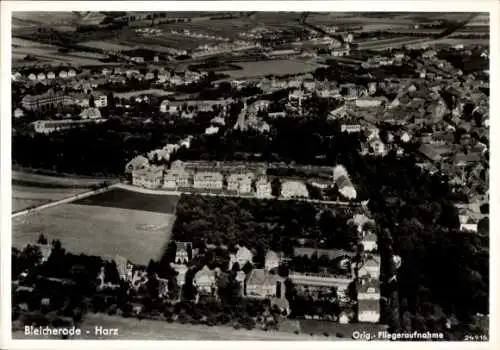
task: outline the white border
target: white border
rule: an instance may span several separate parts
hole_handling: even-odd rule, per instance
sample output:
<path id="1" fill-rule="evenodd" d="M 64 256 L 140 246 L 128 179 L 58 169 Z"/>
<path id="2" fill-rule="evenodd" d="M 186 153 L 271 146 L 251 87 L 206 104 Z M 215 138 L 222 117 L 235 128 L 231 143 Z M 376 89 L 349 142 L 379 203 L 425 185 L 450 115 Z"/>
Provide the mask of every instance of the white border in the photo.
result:
<path id="1" fill-rule="evenodd" d="M 71 341 L 45 341 L 11 340 L 10 294 L 11 206 L 11 96 L 10 92 L 11 60 L 11 12 L 16 11 L 147 11 L 194 11 L 291 11 L 315 11 L 342 12 L 377 11 L 408 12 L 412 11 L 431 12 L 490 12 L 490 55 L 491 96 L 500 96 L 498 63 L 499 57 L 499 2 L 495 0 L 401 1 L 252 1 L 177 1 L 165 2 L 147 1 L 143 2 L 133 1 L 74 1 L 6 1 L 0 2 L 1 10 L 1 100 L 2 114 L 0 131 L 1 155 L 0 159 L 1 169 L 0 205 L 1 213 L 1 298 L 1 326 L 0 349 L 65 349 L 69 347 L 77 349 L 104 348 L 112 344 L 113 348 L 149 349 L 163 347 L 193 347 L 201 345 L 195 341 L 176 342 L 154 341 Z M 491 220 L 490 267 L 490 343 L 438 342 L 424 343 L 426 348 L 449 349 L 494 348 L 498 343 L 498 337 L 494 329 L 500 329 L 495 311 L 499 311 L 495 293 L 498 289 L 496 278 L 497 258 L 495 252 L 498 245 L 496 234 L 499 228 L 496 220 Z M 204 342 L 203 347 L 233 350 L 235 346 L 250 350 L 256 346 L 295 349 L 303 349 L 305 342 L 247 342 L 241 341 L 236 345 L 231 342 Z M 314 347 L 326 349 L 339 346 L 343 349 L 362 349 L 376 346 L 385 349 L 398 349 L 402 347 L 417 347 L 421 345 L 417 343 L 393 342 L 373 343 L 361 342 L 328 342 L 314 342 Z M 500 201 L 497 182 L 491 181 L 490 202 L 490 217 L 495 218 L 498 213 Z M 497 129 L 498 120 L 491 118 L 491 150 L 500 149 L 500 141 L 493 137 Z M 490 161 L 491 180 L 500 171 L 495 151 L 492 151 Z M 497 98 L 492 98 L 490 105 L 490 116 L 499 115 L 500 111 Z"/>

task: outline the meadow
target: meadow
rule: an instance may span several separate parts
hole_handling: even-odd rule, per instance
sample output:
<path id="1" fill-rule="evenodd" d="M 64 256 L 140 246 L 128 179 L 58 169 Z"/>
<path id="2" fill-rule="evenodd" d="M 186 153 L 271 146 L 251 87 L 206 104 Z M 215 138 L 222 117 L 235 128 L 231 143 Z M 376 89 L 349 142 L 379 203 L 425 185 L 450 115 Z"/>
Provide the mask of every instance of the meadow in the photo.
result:
<path id="1" fill-rule="evenodd" d="M 74 195 L 88 191 L 90 189 L 80 188 L 69 188 L 39 187 L 18 183 L 13 183 L 12 188 L 12 211 L 13 213 L 36 206 L 70 197 Z"/>
<path id="2" fill-rule="evenodd" d="M 42 233 L 50 240 L 59 239 L 67 250 L 74 253 L 82 253 L 100 256 L 104 258 L 111 258 L 118 254 L 137 264 L 147 264 L 150 259 L 160 259 L 169 240 L 171 229 L 175 216 L 171 214 L 91 205 L 82 205 L 70 203 L 60 205 L 17 217 L 12 219 L 12 242 L 13 246 L 20 248 L 27 244 L 35 242 L 38 236 Z"/>
<path id="3" fill-rule="evenodd" d="M 288 60 L 272 60 L 268 61 L 237 62 L 237 65 L 243 69 L 239 70 L 233 70 L 225 71 L 221 72 L 228 75 L 232 78 L 255 77 L 271 75 L 279 76 L 284 75 L 291 75 L 311 72 L 317 69 L 320 65 L 303 62 Z"/>

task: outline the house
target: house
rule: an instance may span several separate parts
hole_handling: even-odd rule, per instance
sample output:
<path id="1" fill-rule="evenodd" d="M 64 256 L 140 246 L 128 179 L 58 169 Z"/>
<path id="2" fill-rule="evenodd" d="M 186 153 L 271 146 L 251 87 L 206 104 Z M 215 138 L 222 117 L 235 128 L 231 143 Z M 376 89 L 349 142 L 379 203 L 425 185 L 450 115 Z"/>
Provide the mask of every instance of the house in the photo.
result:
<path id="1" fill-rule="evenodd" d="M 335 179 L 335 183 L 337 186 L 340 194 L 344 197 L 348 199 L 354 199 L 357 197 L 357 193 L 348 176 L 346 175 L 341 175 Z"/>
<path id="2" fill-rule="evenodd" d="M 255 174 L 248 172 L 246 173 L 242 173 L 230 174 L 227 178 L 227 190 L 236 192 L 240 194 L 249 194 L 252 190 L 252 181 Z"/>
<path id="3" fill-rule="evenodd" d="M 16 108 L 13 113 L 14 118 L 20 118 L 24 116 L 24 113 L 22 109 L 18 108 Z"/>
<path id="4" fill-rule="evenodd" d="M 59 78 L 65 79 L 68 78 L 68 72 L 64 70 L 61 70 L 59 73 Z"/>
<path id="5" fill-rule="evenodd" d="M 56 78 L 56 76 L 54 72 L 50 71 L 49 73 L 48 71 L 46 78 L 47 76 L 47 79 L 51 80 Z"/>
<path id="6" fill-rule="evenodd" d="M 374 139 L 376 140 L 372 140 L 369 145 L 371 150 L 374 154 L 375 155 L 379 156 L 383 156 L 386 154 L 386 150 L 385 145 L 380 139 Z"/>
<path id="7" fill-rule="evenodd" d="M 155 79 L 155 77 L 154 73 L 150 72 L 146 73 L 146 74 L 144 78 L 146 80 L 151 80 Z"/>
<path id="8" fill-rule="evenodd" d="M 363 250 L 367 252 L 371 252 L 377 250 L 378 246 L 377 245 L 377 235 L 374 233 L 369 231 L 365 231 L 362 233 L 362 237 L 360 241 L 360 242 L 363 247 Z"/>
<path id="9" fill-rule="evenodd" d="M 106 95 L 102 95 L 95 99 L 95 107 L 100 108 L 107 107 L 108 104 L 107 97 Z"/>
<path id="10" fill-rule="evenodd" d="M 216 280 L 217 270 L 210 270 L 206 264 L 202 269 L 195 274 L 193 281 L 193 286 L 195 286 L 199 293 L 215 294 L 217 289 Z"/>
<path id="11" fill-rule="evenodd" d="M 244 266 L 249 262 L 251 263 L 253 258 L 253 253 L 247 248 L 243 246 L 244 247 L 238 247 L 238 249 L 236 253 L 235 254 L 231 254 L 230 257 L 229 269 L 232 269 L 233 265 L 237 262 L 241 269 Z"/>
<path id="12" fill-rule="evenodd" d="M 38 247 L 41 254 L 41 263 L 47 261 L 50 256 L 52 252 L 52 245 L 48 244 L 35 244 L 37 245 L 34 245 Z"/>
<path id="13" fill-rule="evenodd" d="M 212 126 L 208 126 L 210 127 L 206 128 L 205 133 L 207 135 L 213 135 L 218 133 L 219 131 L 219 127 Z"/>
<path id="14" fill-rule="evenodd" d="M 17 72 L 16 72 L 12 74 L 12 81 L 18 81 L 22 80 L 23 76 L 21 73 Z"/>
<path id="15" fill-rule="evenodd" d="M 132 184 L 136 186 L 153 189 L 160 188 L 163 177 L 163 170 L 164 170 L 162 166 L 150 166 L 152 167 L 132 170 Z"/>
<path id="16" fill-rule="evenodd" d="M 191 173 L 190 173 L 184 169 L 171 168 L 165 173 L 164 177 L 163 188 L 173 189 L 182 188 L 186 188 L 191 187 Z"/>
<path id="17" fill-rule="evenodd" d="M 259 198 L 268 198 L 272 196 L 272 188 L 271 184 L 267 179 L 266 177 L 262 176 L 257 180 L 255 184 L 256 190 L 256 196 Z"/>
<path id="18" fill-rule="evenodd" d="M 360 123 L 353 119 L 348 119 L 350 120 L 343 121 L 341 125 L 341 132 L 353 133 L 357 133 L 361 132 L 361 127 Z"/>
<path id="19" fill-rule="evenodd" d="M 362 259 L 357 265 L 358 276 L 361 277 L 366 276 L 370 276 L 373 278 L 378 279 L 380 276 L 380 267 L 381 263 L 380 256 L 375 254 L 365 254 Z"/>
<path id="20" fill-rule="evenodd" d="M 147 158 L 141 155 L 138 155 L 133 159 L 126 164 L 125 169 L 125 173 L 130 173 L 134 170 L 143 169 L 149 166 L 149 162 Z"/>
<path id="21" fill-rule="evenodd" d="M 37 80 L 42 81 L 46 79 L 46 77 L 45 73 L 41 72 L 37 75 Z"/>
<path id="22" fill-rule="evenodd" d="M 174 242 L 176 243 L 176 247 L 175 264 L 187 264 L 192 258 L 193 251 L 191 242 Z"/>
<path id="23" fill-rule="evenodd" d="M 283 181 L 281 188 L 281 196 L 285 198 L 300 197 L 309 197 L 309 194 L 306 186 L 304 182 L 295 180 L 289 180 L 284 182 Z"/>
<path id="24" fill-rule="evenodd" d="M 380 301 L 376 300 L 372 300 L 362 300 L 358 301 L 358 321 L 360 322 L 375 323 L 379 322 L 380 318 Z"/>
<path id="25" fill-rule="evenodd" d="M 277 275 L 271 274 L 264 269 L 253 269 L 248 276 L 245 284 L 246 286 L 244 295 L 247 297 L 261 299 L 278 297 L 276 298 L 283 298 L 285 294 L 285 285 L 284 283 L 285 279 Z"/>
<path id="26" fill-rule="evenodd" d="M 358 279 L 356 287 L 357 293 L 357 297 L 358 301 L 361 300 L 380 300 L 381 296 L 380 286 L 380 282 L 378 279 L 367 277 L 362 277 Z"/>
<path id="27" fill-rule="evenodd" d="M 282 258 L 281 254 L 279 254 L 271 250 L 270 250 L 266 253 L 265 260 L 265 268 L 267 271 L 271 271 L 271 270 L 280 266 L 282 259 Z"/>
<path id="28" fill-rule="evenodd" d="M 127 259 L 119 255 L 116 255 L 114 259 L 120 279 L 124 280 L 128 278 L 127 277 L 129 273 L 129 265 Z"/>
<path id="29" fill-rule="evenodd" d="M 79 116 L 83 119 L 99 119 L 101 118 L 101 114 L 98 108 L 94 107 L 89 107 L 82 111 Z"/>
<path id="30" fill-rule="evenodd" d="M 168 100 L 163 100 L 160 105 L 160 111 L 161 113 L 165 113 L 169 112 L 169 107 L 170 101 Z"/>
<path id="31" fill-rule="evenodd" d="M 177 272 L 176 281 L 178 286 L 181 287 L 185 284 L 185 280 L 186 274 L 189 270 L 187 266 L 183 264 L 175 264 L 171 263 L 170 266 Z"/>
<path id="32" fill-rule="evenodd" d="M 38 78 L 37 77 L 34 73 L 31 73 L 28 75 L 28 79 L 31 81 L 34 81 Z"/>
<path id="33" fill-rule="evenodd" d="M 350 320 L 349 319 L 348 315 L 344 312 L 341 312 L 339 316 L 339 320 L 338 318 L 340 324 L 348 324 Z"/>
<path id="34" fill-rule="evenodd" d="M 70 69 L 67 74 L 68 78 L 71 78 L 76 76 L 76 71 L 74 69 Z"/>
<path id="35" fill-rule="evenodd" d="M 193 181 L 193 187 L 197 189 L 212 189 L 221 190 L 223 187 L 223 175 L 219 172 L 198 172 L 194 174 Z"/>
<path id="36" fill-rule="evenodd" d="M 400 137 L 400 140 L 405 143 L 409 142 L 411 139 L 411 135 L 407 132 L 405 130 L 405 133 L 404 131 Z"/>

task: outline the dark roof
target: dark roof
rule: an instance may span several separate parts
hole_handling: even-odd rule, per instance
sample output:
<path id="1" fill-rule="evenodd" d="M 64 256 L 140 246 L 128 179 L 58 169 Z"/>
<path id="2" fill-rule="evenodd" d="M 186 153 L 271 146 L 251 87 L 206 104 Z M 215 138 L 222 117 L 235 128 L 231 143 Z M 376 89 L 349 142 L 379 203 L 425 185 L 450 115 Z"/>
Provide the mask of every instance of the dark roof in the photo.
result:
<path id="1" fill-rule="evenodd" d="M 323 255 L 327 256 L 331 259 L 335 259 L 339 257 L 345 256 L 354 257 L 356 253 L 348 251 L 337 249 L 320 249 L 316 248 L 298 247 L 294 247 L 294 256 L 302 256 L 307 255 L 305 256 L 311 257 L 316 252 L 319 258 Z"/>

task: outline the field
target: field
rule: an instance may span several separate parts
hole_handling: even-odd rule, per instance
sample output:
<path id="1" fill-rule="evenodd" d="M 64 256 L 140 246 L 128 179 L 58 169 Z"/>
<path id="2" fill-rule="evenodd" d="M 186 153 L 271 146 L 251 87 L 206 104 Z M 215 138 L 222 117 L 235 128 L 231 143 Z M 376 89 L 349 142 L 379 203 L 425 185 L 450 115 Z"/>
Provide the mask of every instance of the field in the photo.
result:
<path id="1" fill-rule="evenodd" d="M 12 213 L 17 212 L 32 207 L 59 200 L 70 197 L 77 194 L 88 191 L 86 189 L 58 188 L 49 188 L 29 186 L 12 183 Z"/>
<path id="2" fill-rule="evenodd" d="M 76 339 L 140 340 L 186 340 L 190 341 L 205 340 L 214 340 L 271 341 L 291 341 L 334 340 L 334 338 L 327 338 L 323 336 L 311 336 L 303 334 L 296 335 L 292 333 L 278 332 L 266 332 L 258 330 L 235 330 L 231 328 L 222 326 L 210 327 L 206 326 L 174 323 L 168 323 L 164 321 L 140 320 L 133 318 L 124 318 L 102 314 L 87 314 L 84 318 L 83 323 L 78 327 L 82 329 L 83 336 Z M 96 326 L 101 326 L 104 328 L 118 328 L 119 335 L 116 337 L 111 336 L 105 337 L 99 337 L 94 335 L 94 330 Z M 13 339 L 27 339 L 22 330 L 13 333 Z M 90 334 L 85 334 L 88 329 Z M 30 336 L 29 339 L 37 339 Z"/>
<path id="3" fill-rule="evenodd" d="M 174 94 L 173 92 L 157 89 L 149 89 L 147 90 L 141 90 L 133 91 L 122 93 L 114 93 L 114 96 L 120 98 L 126 98 L 124 99 L 130 98 L 135 96 L 148 95 L 153 95 L 158 97 L 162 97 L 167 96 Z"/>
<path id="4" fill-rule="evenodd" d="M 36 174 L 27 172 L 12 170 L 12 212 L 16 212 L 21 210 L 70 197 L 83 192 L 89 191 L 92 186 L 103 182 L 105 179 L 82 178 L 70 177 L 60 177 Z M 114 179 L 108 179 L 110 182 Z"/>
<path id="5" fill-rule="evenodd" d="M 272 60 L 268 61 L 237 62 L 237 65 L 241 67 L 241 70 L 229 71 L 225 71 L 221 72 L 228 75 L 233 78 L 254 77 L 272 75 L 277 75 L 275 76 L 298 74 L 311 72 L 320 67 L 320 65 L 303 62 L 288 60 Z"/>
<path id="6" fill-rule="evenodd" d="M 22 60 L 25 56 L 30 55 L 36 57 L 39 61 L 33 63 L 38 63 L 41 61 L 54 64 L 63 63 L 61 64 L 80 65 L 107 65 L 99 60 L 105 57 L 99 54 L 90 54 L 86 52 L 72 52 L 63 54 L 58 51 L 58 47 L 54 45 L 44 44 L 34 41 L 17 38 L 12 38 L 12 51 L 13 65 L 17 64 L 24 65 L 29 62 Z"/>
<path id="7" fill-rule="evenodd" d="M 104 40 L 106 41 L 92 41 L 82 42 L 78 43 L 78 45 L 91 48 L 95 48 L 104 50 L 123 51 L 127 50 L 131 50 L 135 48 L 135 46 L 130 46 L 118 44 L 111 41 Z"/>
<path id="8" fill-rule="evenodd" d="M 175 208 L 180 197 L 172 195 L 150 194 L 132 191 L 124 189 L 116 188 L 94 196 L 93 196 L 74 202 L 74 204 L 92 206 L 99 206 L 113 208 L 119 208 L 123 209 L 144 211 L 156 213 L 169 214 L 171 215 L 175 213 Z"/>
<path id="9" fill-rule="evenodd" d="M 41 232 L 51 240 L 59 239 L 68 251 L 76 253 L 83 253 L 104 257 L 114 257 L 117 253 L 138 264 L 147 264 L 150 259 L 156 259 L 160 258 L 168 242 L 171 227 L 174 219 L 174 215 L 135 210 L 87 205 L 71 204 L 63 204 L 29 214 L 13 218 L 13 224 L 12 234 L 13 246 L 21 247 L 26 244 L 35 242 Z"/>

